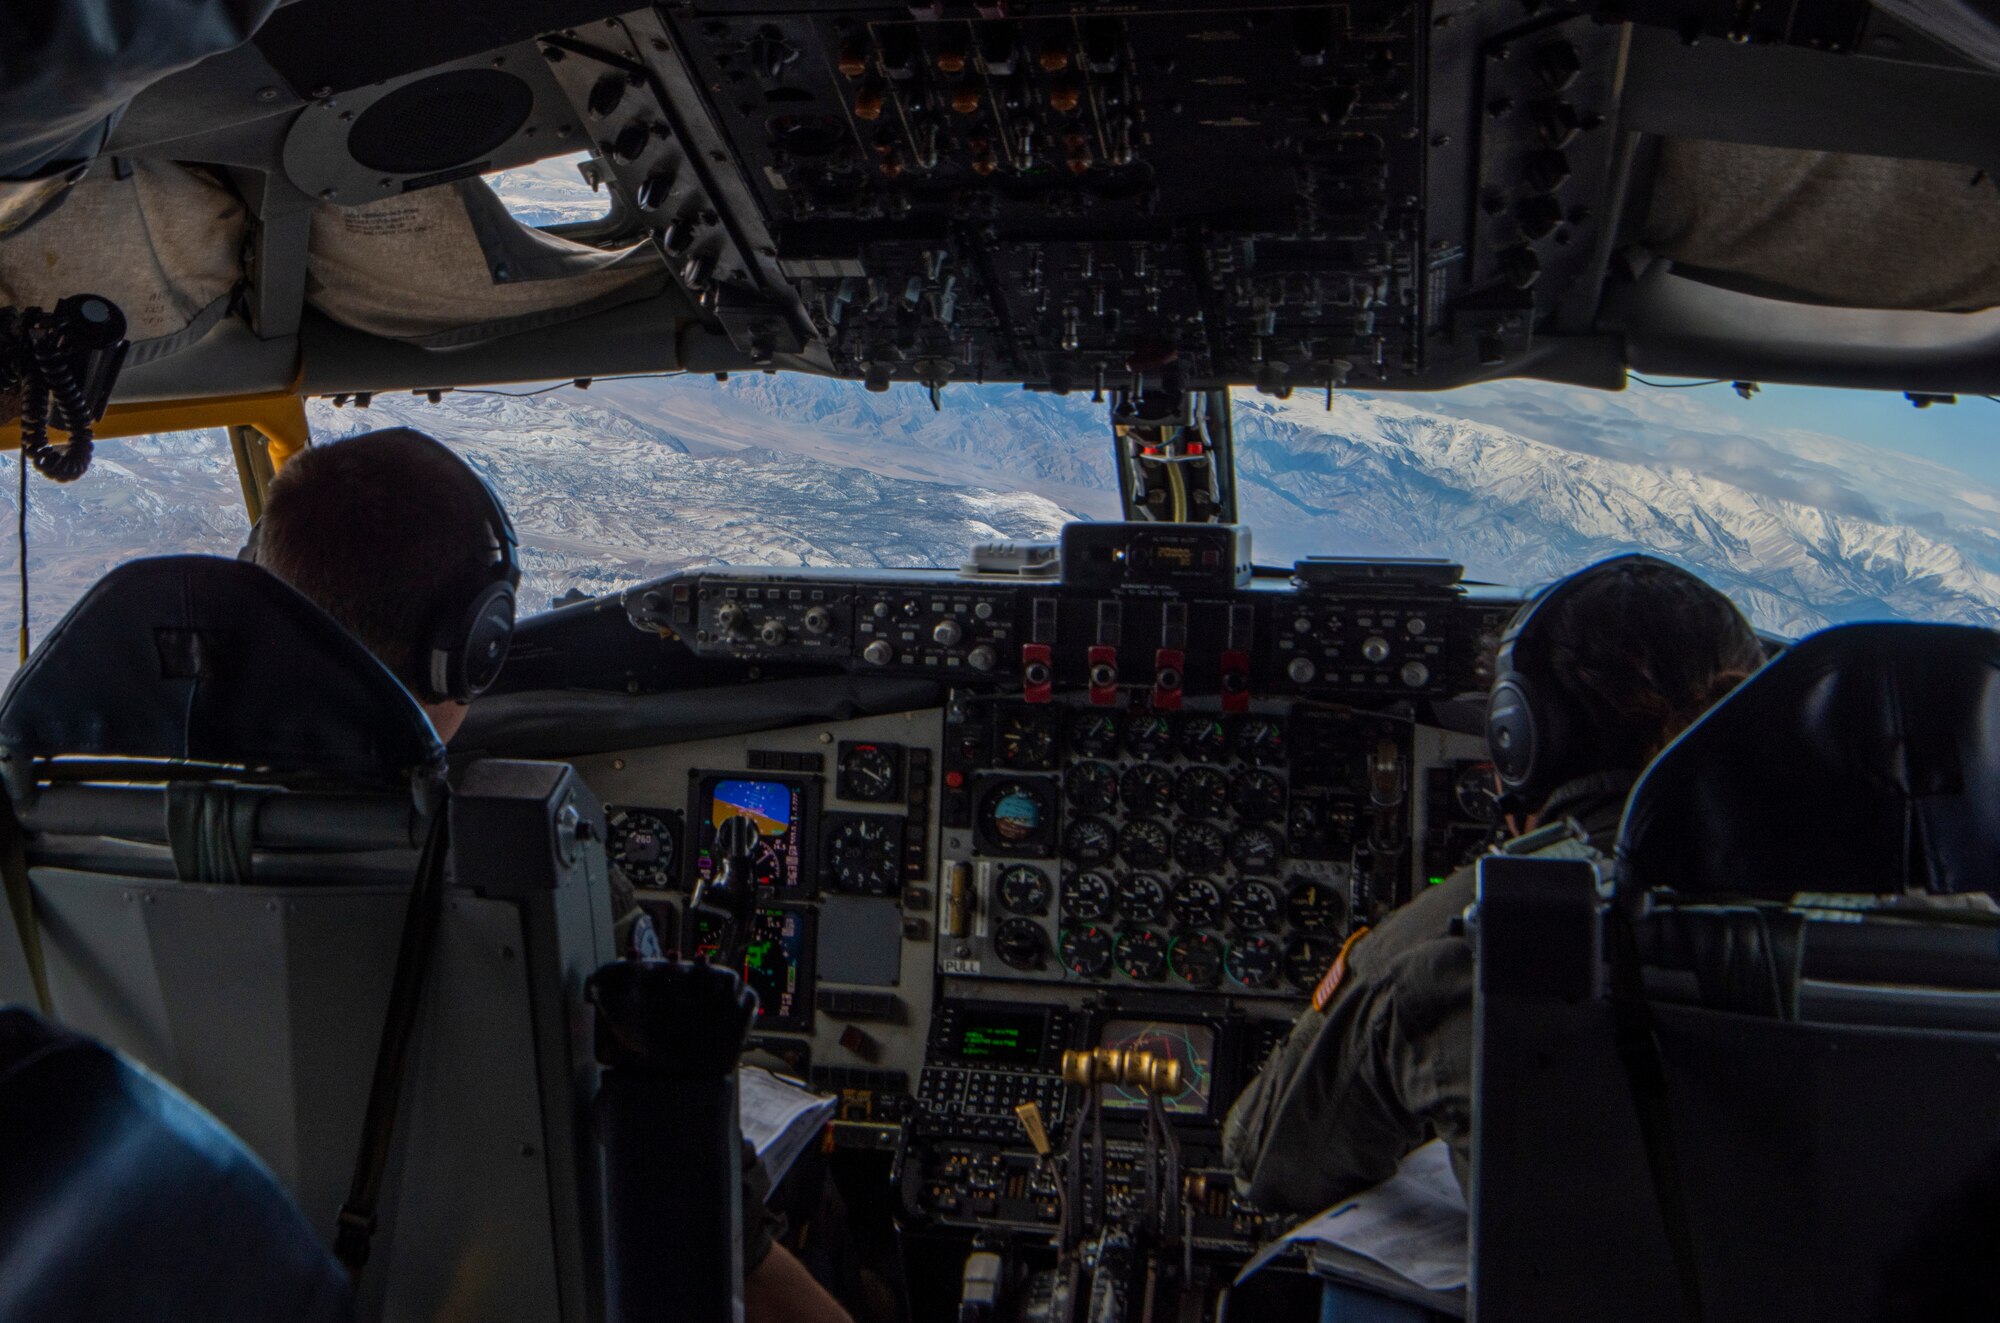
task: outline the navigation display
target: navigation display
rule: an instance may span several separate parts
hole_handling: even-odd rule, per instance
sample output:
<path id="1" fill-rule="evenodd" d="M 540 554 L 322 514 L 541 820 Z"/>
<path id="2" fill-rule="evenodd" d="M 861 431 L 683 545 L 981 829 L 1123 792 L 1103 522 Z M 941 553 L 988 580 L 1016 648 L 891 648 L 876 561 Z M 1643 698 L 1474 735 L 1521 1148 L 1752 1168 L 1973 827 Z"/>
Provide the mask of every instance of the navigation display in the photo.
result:
<path id="1" fill-rule="evenodd" d="M 762 1029 L 804 1030 L 810 1027 L 814 979 L 814 915 L 809 911 L 775 907 L 758 910 L 752 926 L 742 971 L 746 984 L 758 995 L 757 1025 Z M 695 921 L 694 946 L 696 953 L 712 957 L 719 946 L 712 919 L 698 915 Z"/>
<path id="2" fill-rule="evenodd" d="M 1033 1066 L 1039 1063 L 1047 1028 L 1047 1014 L 1041 1011 L 1000 1011 L 966 1006 L 960 1008 L 954 1021 L 948 1049 L 955 1058 L 969 1065 L 1007 1066 Z"/>
<path id="3" fill-rule="evenodd" d="M 699 826 L 699 843 L 693 864 L 697 878 L 711 879 L 722 865 L 716 846 L 717 829 L 732 817 L 747 817 L 755 826 L 759 837 L 749 856 L 754 883 L 789 894 L 805 894 L 813 881 L 808 836 L 812 819 L 811 782 L 776 778 L 746 778 L 713 773 L 701 779 L 691 819 Z"/>
<path id="4" fill-rule="evenodd" d="M 1184 1086 L 1180 1094 L 1162 1101 L 1169 1114 L 1206 1117 L 1212 1104 L 1216 1032 L 1208 1024 L 1133 1020 L 1113 1020 L 1106 1024 L 1099 1044 L 1104 1047 L 1170 1054 L 1181 1063 Z M 1116 1085 L 1104 1085 L 1100 1102 L 1107 1111 L 1146 1109 L 1145 1095 Z"/>

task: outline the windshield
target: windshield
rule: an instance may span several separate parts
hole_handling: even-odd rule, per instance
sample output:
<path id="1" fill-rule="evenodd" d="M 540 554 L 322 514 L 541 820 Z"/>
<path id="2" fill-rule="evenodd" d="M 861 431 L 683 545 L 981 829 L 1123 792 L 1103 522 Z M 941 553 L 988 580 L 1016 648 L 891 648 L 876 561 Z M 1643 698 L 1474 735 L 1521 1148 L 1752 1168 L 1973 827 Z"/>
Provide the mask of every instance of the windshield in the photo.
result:
<path id="1" fill-rule="evenodd" d="M 1899 397 L 1827 391 L 1635 386 L 1621 394 L 1515 381 L 1428 396 L 1300 393 L 1285 402 L 1242 391 L 1235 398 L 1240 506 L 1260 563 L 1287 566 L 1304 555 L 1439 556 L 1462 562 L 1471 578 L 1530 587 L 1617 551 L 1645 550 L 1688 564 L 1734 595 L 1761 627 L 1794 635 L 1840 620 L 1892 618 L 2000 624 L 2000 465 L 1979 434 L 2000 418 L 1984 400 L 1917 410 Z M 858 384 L 793 375 L 613 380 L 534 393 L 452 392 L 439 407 L 411 397 L 378 398 L 370 410 L 314 408 L 319 435 L 404 423 L 444 434 L 497 483 L 523 529 L 529 578 L 523 600 L 539 605 L 574 589 L 593 596 L 666 571 L 704 563 L 869 567 L 956 567 L 976 543 L 1053 539 L 1066 518 L 1117 518 L 1118 502 L 1106 405 L 1010 387 L 950 386 L 934 411 L 926 391 L 911 385 L 871 394 Z"/>
<path id="2" fill-rule="evenodd" d="M 1840 620 L 1895 618 L 2000 625 L 2000 456 L 1984 440 L 2000 413 L 1986 400 L 1916 410 L 1898 396 L 1838 391 L 1638 386 L 1619 394 L 1516 381 L 1427 396 L 1301 393 L 1284 402 L 1242 391 L 1235 398 L 1240 506 L 1261 564 L 1284 566 L 1305 555 L 1440 556 L 1464 563 L 1471 578 L 1529 588 L 1611 553 L 1641 549 L 1686 563 L 1733 595 L 1760 627 L 1794 636 Z M 978 543 L 1053 540 L 1065 520 L 1116 518 L 1119 510 L 1106 405 L 1007 386 L 951 386 L 935 411 L 924 389 L 752 373 L 729 378 L 671 375 L 499 390 L 376 397 L 368 407 L 309 404 L 317 439 L 399 424 L 425 429 L 454 445 L 495 483 L 523 535 L 523 610 L 538 610 L 568 595 L 597 596 L 676 569 L 705 564 L 878 568 L 958 566 Z M 131 557 L 179 552 L 234 553 L 245 532 L 241 492 L 224 434 L 213 431 L 100 442 L 91 472 L 73 485 L 31 480 L 29 532 L 35 639 L 107 568 Z M 18 561 L 11 536 L 0 542 L 1 677 L 14 668 Z M 6 529 L 14 529 L 13 480 L 0 482 Z"/>

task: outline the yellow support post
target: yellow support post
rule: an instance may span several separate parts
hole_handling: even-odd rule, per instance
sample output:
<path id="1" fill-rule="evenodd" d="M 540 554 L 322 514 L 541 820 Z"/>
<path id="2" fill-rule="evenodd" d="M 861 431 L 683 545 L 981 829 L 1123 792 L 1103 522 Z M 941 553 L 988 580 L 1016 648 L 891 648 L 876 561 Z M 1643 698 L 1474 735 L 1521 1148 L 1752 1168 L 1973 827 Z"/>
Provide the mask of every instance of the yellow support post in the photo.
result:
<path id="1" fill-rule="evenodd" d="M 217 427 L 248 426 L 264 435 L 274 469 L 279 467 L 310 442 L 303 397 L 291 392 L 271 393 L 111 406 L 95 428 L 96 437 L 106 439 Z M 0 424 L 0 450 L 16 449 L 19 444 L 19 423 Z"/>
<path id="2" fill-rule="evenodd" d="M 311 442 L 303 396 L 288 391 L 175 401 L 111 406 L 93 430 L 98 440 L 220 427 L 228 431 L 244 490 L 246 507 L 253 523 L 261 512 L 262 495 L 271 475 Z M 17 450 L 21 442 L 18 421 L 0 425 L 0 451 Z M 258 456 L 238 429 L 251 429 L 262 435 L 264 456 Z"/>

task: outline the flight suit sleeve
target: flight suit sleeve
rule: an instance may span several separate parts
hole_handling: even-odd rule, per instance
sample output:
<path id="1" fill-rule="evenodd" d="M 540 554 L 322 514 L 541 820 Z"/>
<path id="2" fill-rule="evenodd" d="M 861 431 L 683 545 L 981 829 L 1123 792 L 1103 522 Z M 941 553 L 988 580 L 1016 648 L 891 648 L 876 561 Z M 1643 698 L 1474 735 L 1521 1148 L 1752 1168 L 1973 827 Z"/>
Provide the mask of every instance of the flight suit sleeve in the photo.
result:
<path id="1" fill-rule="evenodd" d="M 1231 1111 L 1224 1129 L 1224 1156 L 1244 1197 L 1271 1211 L 1309 1213 L 1391 1177 L 1401 1157 L 1435 1132 L 1449 1143 L 1460 1183 L 1468 1181 L 1471 1131 L 1471 1042 L 1473 967 L 1470 943 L 1451 933 L 1451 923 L 1473 899 L 1475 873 L 1468 868 L 1430 889 L 1349 947 L 1344 975 L 1316 1009 L 1308 1009 Z"/>

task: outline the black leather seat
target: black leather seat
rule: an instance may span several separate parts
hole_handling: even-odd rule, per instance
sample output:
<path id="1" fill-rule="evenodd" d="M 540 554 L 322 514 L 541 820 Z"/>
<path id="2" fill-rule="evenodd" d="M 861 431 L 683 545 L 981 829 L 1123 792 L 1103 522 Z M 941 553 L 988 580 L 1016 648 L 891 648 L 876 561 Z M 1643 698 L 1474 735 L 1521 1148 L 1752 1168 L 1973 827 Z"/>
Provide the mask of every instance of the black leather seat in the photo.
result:
<path id="1" fill-rule="evenodd" d="M 1482 1314 L 1546 1319 L 1686 1320 L 1756 1318 L 1838 1320 L 1994 1317 L 2000 1293 L 1991 1258 L 2000 1218 L 2000 923 L 1983 897 L 1939 895 L 1995 889 L 2000 873 L 2000 636 L 1980 629 L 1926 625 L 1858 625 L 1825 630 L 1770 664 L 1660 756 L 1635 788 L 1621 832 L 1613 895 L 1588 863 L 1496 858 L 1482 863 L 1478 909 L 1473 1289 Z"/>
<path id="2" fill-rule="evenodd" d="M 59 1030 L 25 1009 L 0 1009 L 0 1319 L 55 1323 L 117 1319 L 135 1323 L 335 1323 L 352 1315 L 347 1277 L 263 1164 L 212 1117 L 161 1081 L 90 1040 Z"/>
<path id="3" fill-rule="evenodd" d="M 1664 752 L 1636 787 L 1621 832 L 1619 855 L 1628 886 L 1710 896 L 1787 898 L 1794 894 L 2000 891 L 2000 634 L 1974 627 L 1924 624 L 1865 624 L 1832 628 L 1807 638 L 1756 675 Z"/>

